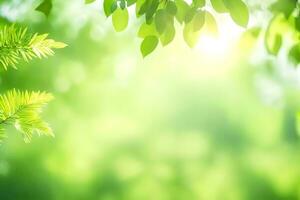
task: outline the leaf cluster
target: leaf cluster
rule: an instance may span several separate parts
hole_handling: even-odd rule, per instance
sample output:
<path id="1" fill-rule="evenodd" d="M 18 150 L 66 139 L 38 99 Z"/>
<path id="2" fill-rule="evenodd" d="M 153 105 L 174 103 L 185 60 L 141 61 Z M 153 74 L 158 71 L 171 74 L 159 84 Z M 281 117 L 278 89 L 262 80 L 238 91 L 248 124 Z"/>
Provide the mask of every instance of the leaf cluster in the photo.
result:
<path id="1" fill-rule="evenodd" d="M 143 39 L 140 49 L 143 56 L 146 56 L 156 49 L 159 42 L 164 46 L 168 45 L 174 39 L 176 31 L 174 26 L 176 21 L 183 26 L 183 35 L 186 42 L 190 47 L 194 47 L 198 39 L 200 31 L 205 26 L 213 32 L 217 32 L 217 23 L 213 14 L 207 10 L 207 6 L 211 5 L 214 10 L 218 13 L 228 13 L 236 24 L 245 27 L 247 26 L 249 19 L 249 12 L 245 3 L 241 0 L 193 0 L 190 4 L 183 0 L 104 0 L 103 5 L 104 12 L 107 17 L 112 16 L 112 22 L 116 31 L 122 31 L 127 27 L 129 18 L 128 11 L 128 7 L 135 5 L 135 12 L 137 18 L 143 17 L 144 22 L 140 27 L 137 35 Z M 86 3 L 91 3 L 95 0 L 86 0 Z"/>
<path id="2" fill-rule="evenodd" d="M 10 66 L 16 68 L 16 64 L 18 64 L 20 60 L 28 61 L 34 58 L 41 58 L 50 56 L 54 54 L 53 49 L 58 48 L 63 48 L 67 45 L 61 42 L 57 42 L 52 39 L 48 39 L 48 34 L 29 34 L 26 28 L 18 28 L 13 25 L 8 26 L 4 26 L 0 28 L 0 63 L 6 70 Z"/>
<path id="3" fill-rule="evenodd" d="M 51 94 L 44 92 L 36 92 L 20 91 L 16 89 L 9 91 L 4 94 L 0 95 L 0 138 L 1 140 L 6 137 L 5 134 L 5 129 L 8 125 L 12 125 L 23 134 L 25 142 L 30 142 L 31 139 L 34 132 L 36 132 L 40 135 L 54 136 L 51 129 L 47 123 L 43 121 L 40 115 L 43 107 L 53 98 Z"/>

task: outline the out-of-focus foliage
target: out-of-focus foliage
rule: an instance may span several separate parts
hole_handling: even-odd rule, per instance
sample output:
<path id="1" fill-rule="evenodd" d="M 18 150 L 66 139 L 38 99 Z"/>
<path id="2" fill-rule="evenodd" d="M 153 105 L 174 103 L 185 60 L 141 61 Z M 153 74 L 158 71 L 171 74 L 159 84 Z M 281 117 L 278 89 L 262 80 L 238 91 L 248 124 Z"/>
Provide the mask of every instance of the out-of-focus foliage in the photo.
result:
<path id="1" fill-rule="evenodd" d="M 1 75 L 1 92 L 14 88 L 51 91 L 56 97 L 43 114 L 55 132 L 55 139 L 33 137 L 30 145 L 24 144 L 14 129 L 8 129 L 10 135 L 0 149 L 0 199 L 11 200 L 80 200 L 84 199 L 119 200 L 266 200 L 299 200 L 300 186 L 299 133 L 297 129 L 297 119 L 295 114 L 299 109 L 299 71 L 285 60 L 286 56 L 281 55 L 283 47 L 276 58 L 267 53 L 257 29 L 251 29 L 246 41 L 236 49 L 232 49 L 235 45 L 224 48 L 221 44 L 233 44 L 231 30 L 242 29 L 232 23 L 229 14 L 216 19 L 221 33 L 221 40 L 215 41 L 208 36 L 193 49 L 187 48 L 179 34 L 164 49 L 158 46 L 149 59 L 143 59 L 137 53 L 140 42 L 135 36 L 137 28 L 142 22 L 130 21 L 128 30 L 117 34 L 109 21 L 102 15 L 98 0 L 93 4 L 85 5 L 83 0 L 53 1 L 53 9 L 48 19 L 33 10 L 41 1 L 9 0 L 0 6 L 4 10 L 0 14 L 25 26 L 29 26 L 33 32 L 49 32 L 52 36 L 68 43 L 69 47 L 45 61 L 36 59 L 29 64 L 20 62 L 19 70 L 9 70 Z M 254 25 L 268 24 L 271 14 L 266 13 L 268 17 L 254 16 Z M 257 0 L 259 11 L 267 1 Z M 257 46 L 252 42 L 259 34 Z M 256 0 L 248 0 L 248 5 Z M 248 53 L 254 48 L 255 52 Z"/>
<path id="2" fill-rule="evenodd" d="M 290 49 L 286 54 L 289 59 L 296 64 L 299 64 L 299 60 L 300 56 L 298 49 L 299 44 L 300 40 L 300 28 L 299 24 L 300 20 L 299 16 L 300 16 L 299 4 L 297 0 L 277 0 L 270 6 L 270 10 L 274 13 L 273 19 L 270 22 L 265 35 L 265 44 L 267 49 L 270 54 L 277 55 L 283 46 Z"/>
<path id="3" fill-rule="evenodd" d="M 13 90 L 9 91 L 2 95 L 0 95 L 0 135 L 1 139 L 5 137 L 5 127 L 8 125 L 14 125 L 18 130 L 23 133 L 25 142 L 29 142 L 31 140 L 32 136 L 35 131 L 40 135 L 47 135 L 54 136 L 51 129 L 46 122 L 43 121 L 39 115 L 40 115 L 43 106 L 47 104 L 52 98 L 51 94 L 43 92 L 27 92 L 29 91 L 22 92 L 17 90 Z"/>
<path id="4" fill-rule="evenodd" d="M 52 39 L 48 39 L 48 34 L 44 34 L 40 35 L 36 33 L 36 34 L 27 34 L 27 28 L 18 28 L 13 25 L 10 26 L 4 26 L 0 28 L 0 64 L 6 69 L 10 66 L 16 68 L 16 64 L 18 64 L 20 60 L 24 60 L 27 62 L 35 58 L 41 58 L 53 55 L 55 52 L 51 49 L 59 48 L 63 48 L 67 45 L 61 42 L 57 42 Z"/>

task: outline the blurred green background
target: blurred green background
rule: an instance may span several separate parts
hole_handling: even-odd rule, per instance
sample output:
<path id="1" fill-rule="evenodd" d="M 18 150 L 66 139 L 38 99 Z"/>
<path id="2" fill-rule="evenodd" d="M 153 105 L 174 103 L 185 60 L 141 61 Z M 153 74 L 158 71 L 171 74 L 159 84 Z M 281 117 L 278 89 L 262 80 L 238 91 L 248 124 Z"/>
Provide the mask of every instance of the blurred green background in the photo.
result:
<path id="1" fill-rule="evenodd" d="M 0 199 L 7 200 L 165 200 L 285 200 L 300 199 L 300 175 L 299 138 L 296 113 L 299 109 L 299 70 L 288 65 L 284 59 L 268 57 L 259 44 L 254 54 L 249 52 L 250 47 L 238 48 L 231 47 L 219 55 L 201 48 L 189 49 L 184 43 L 181 34 L 178 30 L 176 41 L 165 48 L 159 48 L 144 60 L 139 52 L 139 40 L 136 36 L 138 20 L 131 20 L 129 28 L 124 33 L 114 33 L 110 19 L 106 19 L 101 9 L 101 1 L 85 6 L 82 0 L 55 0 L 52 14 L 48 19 L 33 9 L 40 1 L 30 0 L 9 0 L 0 2 L 0 15 L 23 26 L 29 26 L 30 31 L 42 33 L 49 32 L 50 37 L 68 44 L 67 48 L 57 51 L 56 55 L 46 60 L 36 60 L 28 64 L 22 63 L 17 70 L 2 71 L 0 79 L 1 92 L 14 88 L 32 90 L 43 90 L 53 93 L 55 98 L 45 110 L 44 117 L 51 125 L 56 136 L 54 139 L 45 137 L 34 137 L 30 144 L 24 143 L 21 135 L 11 130 L 8 138 L 0 147 Z M 211 48 L 219 49 L 218 45 Z"/>

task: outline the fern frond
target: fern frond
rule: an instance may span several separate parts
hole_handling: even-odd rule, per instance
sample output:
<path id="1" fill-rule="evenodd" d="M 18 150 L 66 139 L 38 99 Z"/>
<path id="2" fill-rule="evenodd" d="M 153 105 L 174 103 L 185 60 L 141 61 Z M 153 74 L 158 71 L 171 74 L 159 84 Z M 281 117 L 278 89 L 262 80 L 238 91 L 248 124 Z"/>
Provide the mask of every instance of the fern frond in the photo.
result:
<path id="1" fill-rule="evenodd" d="M 13 25 L 9 26 L 5 26 L 0 29 L 0 63 L 6 70 L 9 65 L 16 68 L 16 64 L 18 64 L 20 60 L 24 60 L 27 62 L 35 58 L 41 58 L 50 56 L 54 54 L 53 49 L 64 48 L 66 44 L 59 42 L 53 40 L 48 38 L 48 34 L 41 34 L 43 35 L 36 34 L 32 35 L 27 33 L 27 28 L 17 28 Z"/>
<path id="2" fill-rule="evenodd" d="M 45 92 L 27 92 L 29 91 L 22 92 L 14 89 L 14 90 L 9 91 L 2 95 L 0 95 L 0 140 L 5 137 L 5 125 L 12 125 L 23 134 L 25 142 L 30 142 L 31 139 L 34 132 L 36 132 L 40 135 L 54 136 L 51 129 L 48 124 L 41 119 L 40 114 L 42 112 L 42 108 L 54 97 L 50 94 Z"/>

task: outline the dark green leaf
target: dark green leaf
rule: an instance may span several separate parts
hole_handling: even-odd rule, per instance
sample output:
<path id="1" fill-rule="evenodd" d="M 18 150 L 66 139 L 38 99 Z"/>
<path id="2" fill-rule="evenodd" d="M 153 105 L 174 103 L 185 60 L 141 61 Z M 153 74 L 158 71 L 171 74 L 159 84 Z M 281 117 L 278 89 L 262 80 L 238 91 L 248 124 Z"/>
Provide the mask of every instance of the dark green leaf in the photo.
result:
<path id="1" fill-rule="evenodd" d="M 157 9 L 159 4 L 159 0 L 151 0 L 151 4 L 150 5 L 147 9 L 146 14 L 146 21 L 147 23 L 151 23 L 153 18 L 153 16 L 155 13 Z"/>
<path id="2" fill-rule="evenodd" d="M 36 10 L 43 13 L 47 16 L 49 16 L 50 13 L 52 8 L 52 0 L 45 0 L 34 10 Z"/>
<path id="3" fill-rule="evenodd" d="M 295 64 L 299 64 L 300 62 L 300 44 L 297 44 L 293 46 L 290 50 L 288 56 L 290 61 L 294 63 Z"/>
<path id="4" fill-rule="evenodd" d="M 155 50 L 156 46 L 157 47 L 159 39 L 155 36 L 148 36 L 142 41 L 141 45 L 140 50 L 143 56 L 144 57 L 145 57 Z"/>
<path id="5" fill-rule="evenodd" d="M 118 8 L 112 15 L 112 22 L 114 27 L 117 32 L 123 31 L 127 27 L 129 18 L 128 11 L 127 9 L 121 10 L 123 9 Z"/>
<path id="6" fill-rule="evenodd" d="M 216 12 L 222 13 L 230 11 L 226 8 L 226 7 L 223 1 L 224 0 L 211 0 L 212 7 L 213 7 Z"/>
<path id="7" fill-rule="evenodd" d="M 139 10 L 138 11 L 138 15 L 142 15 L 146 13 L 147 10 L 151 3 L 151 0 L 145 0 L 141 5 Z"/>
<path id="8" fill-rule="evenodd" d="M 117 8 L 117 4 L 116 0 L 104 0 L 103 5 L 103 7 L 105 14 L 107 17 L 111 15 Z"/>
<path id="9" fill-rule="evenodd" d="M 121 9 L 125 9 L 126 8 L 126 4 L 125 0 L 120 0 L 120 7 Z"/>
<path id="10" fill-rule="evenodd" d="M 300 15 L 298 14 L 296 18 L 295 16 L 295 26 L 296 30 L 300 31 Z"/>
<path id="11" fill-rule="evenodd" d="M 136 16 L 139 17 L 141 16 L 140 11 L 146 0 L 136 0 L 135 9 Z"/>
<path id="12" fill-rule="evenodd" d="M 136 3 L 138 1 L 136 0 L 127 0 L 127 5 L 128 7 Z"/>
<path id="13" fill-rule="evenodd" d="M 235 23 L 243 27 L 247 27 L 249 19 L 249 11 L 247 5 L 241 0 L 224 0 L 224 3 L 227 9 L 229 10 L 231 17 Z"/>

